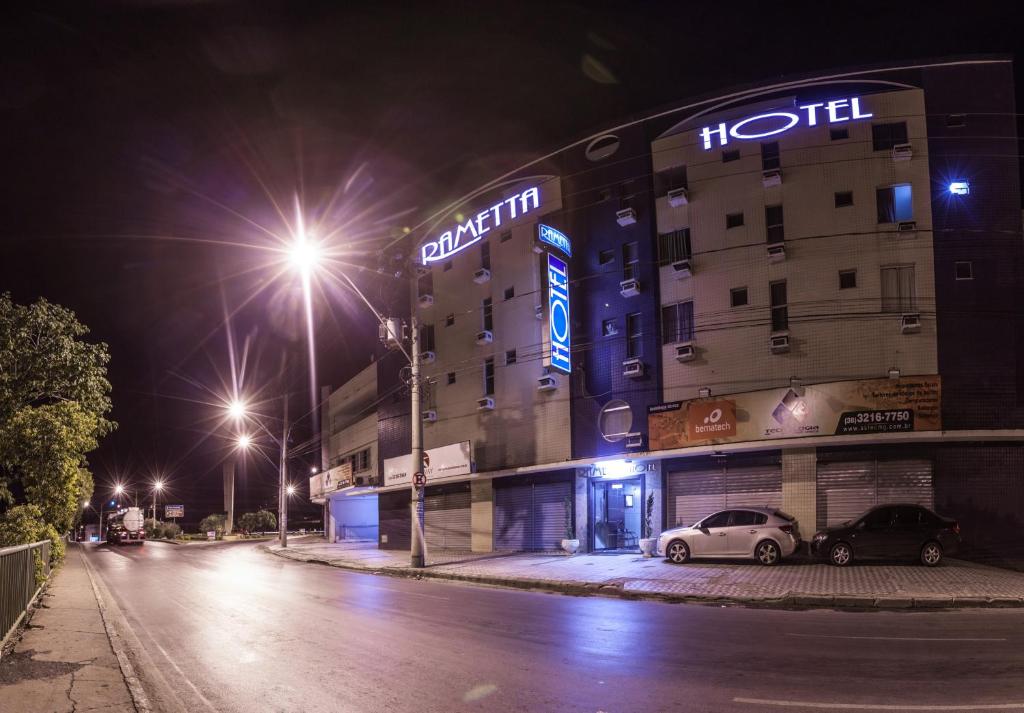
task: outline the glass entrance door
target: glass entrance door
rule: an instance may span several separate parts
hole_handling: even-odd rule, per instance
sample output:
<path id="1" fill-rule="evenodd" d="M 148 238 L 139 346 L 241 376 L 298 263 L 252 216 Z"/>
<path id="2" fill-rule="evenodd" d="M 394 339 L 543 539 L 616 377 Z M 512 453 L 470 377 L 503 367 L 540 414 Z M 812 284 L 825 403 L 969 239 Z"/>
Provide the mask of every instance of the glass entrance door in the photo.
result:
<path id="1" fill-rule="evenodd" d="M 605 481 L 597 480 L 593 481 L 591 523 L 594 551 L 622 550 L 637 551 L 641 530 L 643 493 L 640 477 L 626 480 Z"/>

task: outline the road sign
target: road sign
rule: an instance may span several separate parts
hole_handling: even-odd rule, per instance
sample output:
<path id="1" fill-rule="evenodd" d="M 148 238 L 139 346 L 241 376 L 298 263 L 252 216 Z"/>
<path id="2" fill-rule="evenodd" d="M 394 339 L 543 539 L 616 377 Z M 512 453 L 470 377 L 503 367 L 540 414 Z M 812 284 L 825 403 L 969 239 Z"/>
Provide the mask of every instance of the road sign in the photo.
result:
<path id="1" fill-rule="evenodd" d="M 216 538 L 216 531 L 207 531 L 207 536 L 208 540 L 215 540 Z"/>
<path id="2" fill-rule="evenodd" d="M 426 479 L 425 474 L 421 472 L 416 472 L 418 473 L 414 473 L 413 479 L 415 487 L 421 487 L 425 486 Z"/>
<path id="3" fill-rule="evenodd" d="M 184 518 L 184 505 L 165 505 L 165 519 L 178 518 Z"/>

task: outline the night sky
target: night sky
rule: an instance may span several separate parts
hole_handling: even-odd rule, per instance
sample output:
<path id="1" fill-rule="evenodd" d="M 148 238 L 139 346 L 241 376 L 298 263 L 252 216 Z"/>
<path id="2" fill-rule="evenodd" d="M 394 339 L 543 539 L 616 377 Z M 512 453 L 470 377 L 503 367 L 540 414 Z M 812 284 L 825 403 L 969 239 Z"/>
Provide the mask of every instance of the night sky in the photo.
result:
<path id="1" fill-rule="evenodd" d="M 41 296 L 71 308 L 111 350 L 115 431 L 90 458 L 101 491 L 116 478 L 140 483 L 161 472 L 172 482 L 167 501 L 185 503 L 188 521 L 221 509 L 221 461 L 232 456 L 231 431 L 214 404 L 231 392 L 232 376 L 227 324 L 235 344 L 237 374 L 248 342 L 243 389 L 266 410 L 283 389 L 290 391 L 298 451 L 310 436 L 310 397 L 299 284 L 266 256 L 273 235 L 285 235 L 297 194 L 310 218 L 335 230 L 352 250 L 351 263 L 377 267 L 375 248 L 462 192 L 602 125 L 695 94 L 795 73 L 905 59 L 984 53 L 1021 54 L 1024 42 L 1004 3 L 532 3 L 224 2 L 140 0 L 111 3 L 76 2 L 4 16 L 0 84 L 4 220 L 0 227 L 0 289 L 27 303 Z M 336 386 L 368 363 L 377 346 L 375 321 L 347 292 L 323 288 L 315 295 L 318 383 Z M 239 477 L 238 512 L 275 502 L 274 465 L 253 455 Z M 383 309 L 390 289 L 371 271 L 359 280 Z M 294 479 L 304 481 L 314 455 L 294 461 Z M 285 357 L 286 383 L 275 381 Z"/>

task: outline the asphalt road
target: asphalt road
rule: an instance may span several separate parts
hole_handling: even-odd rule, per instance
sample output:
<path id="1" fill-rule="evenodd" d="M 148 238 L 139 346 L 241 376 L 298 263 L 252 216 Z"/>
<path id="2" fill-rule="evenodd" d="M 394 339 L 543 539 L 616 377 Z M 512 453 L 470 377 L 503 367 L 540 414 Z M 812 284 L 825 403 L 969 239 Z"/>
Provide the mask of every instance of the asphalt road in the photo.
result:
<path id="1" fill-rule="evenodd" d="M 667 604 L 598 597 L 585 598 L 369 575 L 285 560 L 246 543 L 179 546 L 151 542 L 141 547 L 89 547 L 87 558 L 120 609 L 139 674 L 157 709 L 168 711 L 352 712 L 375 711 L 682 711 L 923 710 L 1024 710 L 1024 612 L 1017 610 L 972 610 L 920 612 L 789 611 Z"/>

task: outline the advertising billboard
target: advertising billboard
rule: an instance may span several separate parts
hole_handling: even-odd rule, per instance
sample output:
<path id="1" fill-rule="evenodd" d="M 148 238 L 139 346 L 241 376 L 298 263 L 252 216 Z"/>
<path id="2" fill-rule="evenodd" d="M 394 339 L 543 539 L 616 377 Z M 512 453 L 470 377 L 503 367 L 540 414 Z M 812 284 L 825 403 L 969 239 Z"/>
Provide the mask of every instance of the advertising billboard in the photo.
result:
<path id="1" fill-rule="evenodd" d="M 424 472 L 428 484 L 438 480 L 473 473 L 471 441 L 461 442 L 426 450 L 424 460 Z M 412 453 L 384 460 L 384 486 L 412 485 Z"/>

